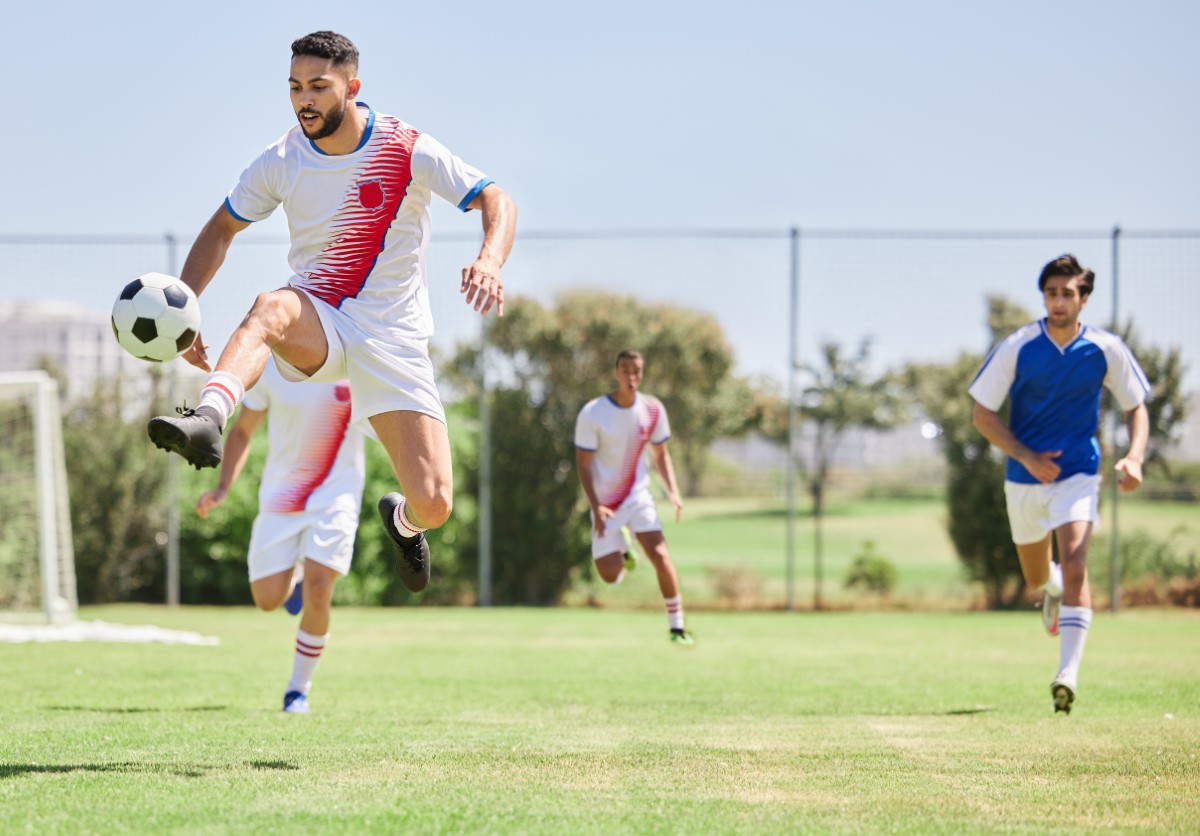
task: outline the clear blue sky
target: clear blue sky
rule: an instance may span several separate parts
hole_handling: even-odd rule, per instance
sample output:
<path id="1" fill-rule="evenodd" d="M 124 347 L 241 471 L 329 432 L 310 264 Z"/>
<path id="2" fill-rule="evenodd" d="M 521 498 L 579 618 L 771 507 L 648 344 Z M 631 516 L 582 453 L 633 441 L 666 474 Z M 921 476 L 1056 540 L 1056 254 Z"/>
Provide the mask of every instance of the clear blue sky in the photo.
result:
<path id="1" fill-rule="evenodd" d="M 6 128 L 0 136 L 5 165 L 0 234 L 177 234 L 189 240 L 221 201 L 243 166 L 294 123 L 286 88 L 291 39 L 327 27 L 349 35 L 361 49 L 362 100 L 426 131 L 493 177 L 519 201 L 524 230 L 830 227 L 1008 229 L 1200 228 L 1199 2 L 826 2 L 439 2 L 409 3 L 215 2 L 172 4 L 115 0 L 109 3 L 22 3 L 6 13 Z M 577 275 L 555 268 L 542 286 L 518 239 L 509 292 L 572 284 Z M 97 300 L 114 296 L 113 281 L 78 271 L 76 288 L 48 280 L 38 292 L 89 299 L 89 282 L 107 282 Z M 0 297 L 30 296 L 36 277 L 0 265 Z M 435 209 L 435 233 L 471 234 L 479 224 L 446 207 Z M 979 290 L 963 310 L 975 341 L 982 315 Z M 225 330 L 244 307 L 241 296 L 220 317 Z M 281 212 L 255 234 L 284 234 Z M 280 262 L 262 288 L 277 286 L 287 275 Z M 1033 269 L 1058 252 L 1035 252 L 1027 257 Z M 435 297 L 439 327 L 454 323 Z M 767 352 L 778 356 L 778 315 Z M 1037 296 L 1024 292 L 1019 301 L 1036 309 Z M 786 248 L 771 255 L 786 272 Z M 765 300 L 777 315 L 783 296 Z"/>
<path id="2" fill-rule="evenodd" d="M 1200 49 L 1200 4 L 1193 2 L 844 2 L 423 2 L 215 2 L 171 4 L 117 0 L 109 3 L 19 3 L 5 14 L 7 128 L 0 137 L 5 165 L 0 232 L 195 232 L 246 163 L 293 122 L 285 85 L 291 39 L 319 27 L 343 31 L 361 47 L 362 99 L 427 131 L 493 176 L 519 198 L 524 225 L 541 229 L 633 226 L 1108 227 L 1200 226 Z"/>

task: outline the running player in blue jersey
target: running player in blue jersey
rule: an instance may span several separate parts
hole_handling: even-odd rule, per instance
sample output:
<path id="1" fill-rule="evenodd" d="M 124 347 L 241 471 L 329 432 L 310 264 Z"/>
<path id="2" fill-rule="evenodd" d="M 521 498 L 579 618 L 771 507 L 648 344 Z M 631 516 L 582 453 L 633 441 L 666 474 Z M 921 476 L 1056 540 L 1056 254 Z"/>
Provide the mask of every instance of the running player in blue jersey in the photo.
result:
<path id="1" fill-rule="evenodd" d="M 1094 288 L 1094 272 L 1082 268 L 1074 256 L 1064 255 L 1046 264 L 1038 278 L 1048 316 L 1013 332 L 996 346 L 968 390 L 975 401 L 974 425 L 986 439 L 1008 455 L 1005 489 L 1010 526 L 1025 580 L 1030 589 L 1043 591 L 1043 622 L 1049 634 L 1060 635 L 1060 666 L 1051 686 L 1055 711 L 1070 712 L 1077 691 L 1078 671 L 1093 612 L 1086 565 L 1088 543 L 1098 517 L 1100 448 L 1097 438 L 1102 387 L 1108 388 L 1127 417 L 1129 449 L 1114 467 L 1121 490 L 1130 491 L 1139 487 L 1150 426 L 1145 402 L 1150 386 L 1134 355 L 1117 335 L 1078 322 Z M 1010 397 L 1011 415 L 1007 425 L 997 412 Z M 1061 566 L 1052 563 L 1052 533 L 1057 539 Z"/>

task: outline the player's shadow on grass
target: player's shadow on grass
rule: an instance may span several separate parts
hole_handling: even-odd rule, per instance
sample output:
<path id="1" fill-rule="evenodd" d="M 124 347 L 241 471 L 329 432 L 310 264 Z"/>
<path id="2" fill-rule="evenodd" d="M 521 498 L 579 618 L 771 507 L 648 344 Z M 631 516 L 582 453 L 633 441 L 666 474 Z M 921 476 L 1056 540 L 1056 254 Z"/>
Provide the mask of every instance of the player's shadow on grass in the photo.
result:
<path id="1" fill-rule="evenodd" d="M 54 706 L 47 706 L 47 710 L 56 711 L 70 711 L 96 713 L 129 714 L 148 713 L 189 712 L 211 712 L 228 710 L 230 706 L 222 705 L 206 705 L 174 708 L 154 707 L 107 707 L 85 706 L 58 705 Z"/>
<path id="2" fill-rule="evenodd" d="M 183 764 L 179 765 L 119 762 L 113 763 L 55 764 L 22 764 L 0 763 L 0 780 L 32 774 L 64 774 L 76 772 L 123 773 L 138 774 L 168 774 L 180 777 L 204 777 L 213 772 L 227 772 L 236 767 L 232 765 L 211 765 Z M 258 770 L 299 770 L 299 766 L 285 761 L 273 760 L 256 760 L 247 762 L 246 766 Z"/>

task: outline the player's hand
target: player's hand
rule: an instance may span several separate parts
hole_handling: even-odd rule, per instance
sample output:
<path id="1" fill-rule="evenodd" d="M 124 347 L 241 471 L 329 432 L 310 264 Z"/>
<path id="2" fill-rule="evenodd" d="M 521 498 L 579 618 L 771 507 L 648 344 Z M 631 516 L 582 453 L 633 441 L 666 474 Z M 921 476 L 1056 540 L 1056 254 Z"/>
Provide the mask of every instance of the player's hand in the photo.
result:
<path id="1" fill-rule="evenodd" d="M 464 294 L 466 303 L 473 306 L 475 311 L 486 316 L 494 303 L 499 317 L 503 316 L 504 308 L 503 284 L 501 279 L 500 264 L 492 258 L 481 256 L 470 266 L 462 270 L 462 283 L 459 291 Z"/>
<path id="2" fill-rule="evenodd" d="M 1118 475 L 1117 479 L 1120 489 L 1126 493 L 1134 490 L 1143 482 L 1143 463 L 1137 458 L 1126 457 L 1118 461 L 1114 468 Z"/>
<path id="3" fill-rule="evenodd" d="M 1032 453 L 1020 462 L 1026 469 L 1032 475 L 1042 483 L 1047 484 L 1053 483 L 1061 473 L 1061 469 L 1054 460 L 1062 455 L 1062 451 L 1048 451 L 1039 453 Z"/>
<path id="4" fill-rule="evenodd" d="M 219 487 L 201 495 L 197 501 L 195 508 L 197 515 L 203 519 L 207 519 L 209 515 L 210 510 L 223 503 L 227 495 L 227 490 Z"/>
<path id="5" fill-rule="evenodd" d="M 187 362 L 203 371 L 211 373 L 212 370 L 208 362 L 207 354 L 208 344 L 203 342 L 202 335 L 198 334 L 196 339 L 190 348 L 181 355 Z"/>
<path id="6" fill-rule="evenodd" d="M 607 523 L 614 515 L 613 509 L 603 505 L 597 505 L 593 511 L 594 529 L 597 537 L 603 537 L 605 533 Z"/>
<path id="7" fill-rule="evenodd" d="M 677 493 L 670 493 L 668 498 L 675 510 L 675 521 L 678 523 L 681 519 L 683 504 L 681 499 Z"/>

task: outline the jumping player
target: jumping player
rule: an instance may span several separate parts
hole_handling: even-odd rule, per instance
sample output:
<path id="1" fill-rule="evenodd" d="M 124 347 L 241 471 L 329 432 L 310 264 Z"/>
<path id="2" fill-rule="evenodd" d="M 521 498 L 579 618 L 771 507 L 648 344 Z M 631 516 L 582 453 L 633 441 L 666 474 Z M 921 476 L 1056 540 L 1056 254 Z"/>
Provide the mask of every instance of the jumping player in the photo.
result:
<path id="1" fill-rule="evenodd" d="M 683 607 L 676 571 L 671 560 L 652 493 L 644 448 L 650 443 L 655 465 L 667 488 L 669 500 L 675 509 L 676 522 L 681 518 L 682 506 L 667 442 L 671 434 L 666 410 L 658 399 L 638 392 L 645 368 L 642 355 L 636 350 L 623 350 L 616 359 L 616 391 L 586 403 L 576 420 L 575 441 L 579 478 L 592 512 L 592 553 L 599 576 L 612 585 L 624 579 L 627 566 L 623 526 L 631 530 L 654 567 L 668 616 L 671 641 L 689 646 L 694 640 L 685 627 Z"/>
<path id="2" fill-rule="evenodd" d="M 260 294 L 222 353 L 194 410 L 180 409 L 180 417 L 159 416 L 150 422 L 149 435 L 158 447 L 178 453 L 196 467 L 214 467 L 221 462 L 221 433 L 247 388 L 254 385 L 272 352 L 282 375 L 290 381 L 329 382 L 349 378 L 353 425 L 364 421 L 385 447 L 403 492 L 387 494 L 378 503 L 385 527 L 397 548 L 397 571 L 410 591 L 423 591 L 429 580 L 429 550 L 422 532 L 443 525 L 452 511 L 451 454 L 444 414 L 426 344 L 433 331 L 424 258 L 430 236 L 429 205 L 434 193 L 464 210 L 479 209 L 484 235 L 479 257 L 462 271 L 461 292 L 477 312 L 503 314 L 504 300 L 501 269 L 511 249 L 516 221 L 516 205 L 498 185 L 424 133 L 357 100 L 360 89 L 357 48 L 343 35 L 321 30 L 293 42 L 289 82 L 292 105 L 299 122 L 251 163 L 201 232 L 184 263 L 181 279 L 200 295 L 221 266 L 234 236 L 282 204 L 289 220 L 291 277 L 286 288 Z M 199 338 L 184 358 L 210 372 L 204 343 Z"/>
<path id="3" fill-rule="evenodd" d="M 1027 587 L 1043 591 L 1043 622 L 1050 635 L 1060 635 L 1060 666 L 1051 686 L 1055 711 L 1070 712 L 1077 691 L 1078 672 L 1092 616 L 1092 604 L 1085 560 L 1093 526 L 1098 522 L 1100 449 L 1096 436 L 1099 420 L 1101 387 L 1108 388 L 1127 417 L 1129 450 L 1114 466 L 1121 489 L 1130 492 L 1140 485 L 1150 423 L 1144 402 L 1151 387 L 1136 359 L 1119 336 L 1078 322 L 1094 288 L 1094 272 L 1084 269 L 1072 255 L 1065 255 L 1046 264 L 1038 278 L 1048 316 L 1013 332 L 996 346 L 968 390 L 975 401 L 973 423 L 983 436 L 1008 455 L 1005 489 L 1010 526 Z M 997 414 L 1006 399 L 1011 397 L 1011 416 L 1008 424 Z M 1051 534 L 1057 538 L 1061 567 L 1052 562 Z"/>
<path id="4" fill-rule="evenodd" d="M 268 451 L 259 491 L 259 512 L 254 522 L 247 557 L 249 579 L 255 604 L 266 612 L 284 605 L 294 614 L 302 607 L 291 676 L 282 701 L 284 712 L 308 713 L 307 697 L 315 669 L 328 640 L 331 598 L 336 581 L 348 573 L 351 563 L 365 477 L 363 435 L 350 428 L 350 393 L 348 382 L 302 385 L 286 382 L 270 362 L 254 387 L 246 392 L 240 410 L 230 429 L 217 487 L 199 496 L 195 512 L 204 518 L 223 501 L 242 471 L 253 435 L 265 419 L 268 425 Z M 293 586 L 293 572 L 304 579 Z"/>

